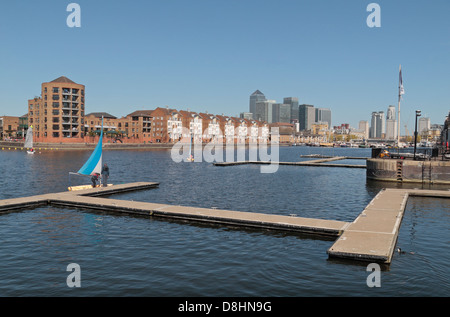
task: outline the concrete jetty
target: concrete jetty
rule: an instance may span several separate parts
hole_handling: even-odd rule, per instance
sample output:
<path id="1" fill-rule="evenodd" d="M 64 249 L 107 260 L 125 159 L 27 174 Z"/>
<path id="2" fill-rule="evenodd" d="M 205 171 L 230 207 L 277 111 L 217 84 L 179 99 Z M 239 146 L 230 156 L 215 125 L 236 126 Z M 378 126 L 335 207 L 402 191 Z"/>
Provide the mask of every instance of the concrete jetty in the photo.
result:
<path id="1" fill-rule="evenodd" d="M 335 242 L 327 251 L 329 257 L 342 258 L 354 260 L 387 263 L 391 262 L 404 212 L 408 198 L 412 196 L 422 196 L 444 198 L 450 198 L 450 191 L 436 190 L 404 189 L 385 189 L 379 192 L 353 222 L 349 222 L 278 215 L 184 206 L 178 206 L 155 203 L 122 200 L 100 197 L 133 190 L 157 188 L 160 183 L 142 182 L 132 183 L 93 188 L 77 191 L 67 191 L 58 193 L 0 200 L 0 212 L 9 212 L 49 205 L 73 208 L 79 208 L 167 219 L 198 222 L 220 225 L 318 235 L 336 238 Z"/>

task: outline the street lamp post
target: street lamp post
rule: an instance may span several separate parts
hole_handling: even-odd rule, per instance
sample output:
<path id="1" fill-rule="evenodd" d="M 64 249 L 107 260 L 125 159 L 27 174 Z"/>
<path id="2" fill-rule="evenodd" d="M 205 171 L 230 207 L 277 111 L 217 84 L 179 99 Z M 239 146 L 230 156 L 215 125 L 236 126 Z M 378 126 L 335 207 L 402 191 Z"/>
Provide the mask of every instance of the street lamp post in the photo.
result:
<path id="1" fill-rule="evenodd" d="M 414 160 L 416 160 L 416 153 L 417 137 L 418 134 L 417 129 L 417 118 L 421 116 L 421 112 L 420 110 L 416 110 L 415 125 L 415 132 L 414 149 Z"/>

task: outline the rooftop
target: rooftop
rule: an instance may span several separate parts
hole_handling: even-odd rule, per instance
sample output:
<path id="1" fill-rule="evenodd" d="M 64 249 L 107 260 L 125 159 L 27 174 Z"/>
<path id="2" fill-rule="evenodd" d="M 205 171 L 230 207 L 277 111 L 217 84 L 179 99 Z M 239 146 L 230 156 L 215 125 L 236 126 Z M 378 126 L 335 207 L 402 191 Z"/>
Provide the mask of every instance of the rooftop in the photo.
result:
<path id="1" fill-rule="evenodd" d="M 64 76 L 62 76 L 50 82 L 57 83 L 68 83 L 77 84 L 68 78 Z"/>
<path id="2" fill-rule="evenodd" d="M 108 113 L 104 112 L 93 112 L 85 115 L 87 116 L 85 117 L 93 115 L 94 116 L 98 118 L 104 117 L 105 118 L 109 118 L 114 119 L 118 118 Z"/>

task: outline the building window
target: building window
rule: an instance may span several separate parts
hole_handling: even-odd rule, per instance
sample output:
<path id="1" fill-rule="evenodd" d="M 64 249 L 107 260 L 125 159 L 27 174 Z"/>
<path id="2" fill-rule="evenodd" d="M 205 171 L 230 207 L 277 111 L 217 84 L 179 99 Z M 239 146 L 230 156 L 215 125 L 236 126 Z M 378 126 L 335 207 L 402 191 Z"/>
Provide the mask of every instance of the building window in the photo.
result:
<path id="1" fill-rule="evenodd" d="M 59 137 L 59 132 L 53 132 L 53 137 L 57 137 L 55 138 Z"/>
<path id="2" fill-rule="evenodd" d="M 59 95 L 53 95 L 52 98 L 54 100 L 59 100 Z"/>
<path id="3" fill-rule="evenodd" d="M 59 130 L 59 125 L 53 125 L 53 130 Z"/>
<path id="4" fill-rule="evenodd" d="M 53 93 L 59 93 L 59 88 L 57 87 L 53 87 Z"/>

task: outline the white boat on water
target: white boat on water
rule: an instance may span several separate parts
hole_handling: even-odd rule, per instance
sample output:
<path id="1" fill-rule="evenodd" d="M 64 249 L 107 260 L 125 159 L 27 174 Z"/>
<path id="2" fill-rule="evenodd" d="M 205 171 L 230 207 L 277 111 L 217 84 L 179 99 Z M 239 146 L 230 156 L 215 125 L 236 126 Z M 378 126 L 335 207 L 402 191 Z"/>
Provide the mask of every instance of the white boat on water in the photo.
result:
<path id="1" fill-rule="evenodd" d="M 26 137 L 24 145 L 24 148 L 26 148 L 28 154 L 34 154 L 35 152 L 33 146 L 33 137 L 32 126 L 30 126 L 27 131 Z"/>

